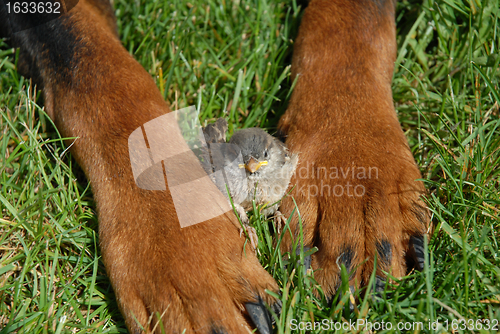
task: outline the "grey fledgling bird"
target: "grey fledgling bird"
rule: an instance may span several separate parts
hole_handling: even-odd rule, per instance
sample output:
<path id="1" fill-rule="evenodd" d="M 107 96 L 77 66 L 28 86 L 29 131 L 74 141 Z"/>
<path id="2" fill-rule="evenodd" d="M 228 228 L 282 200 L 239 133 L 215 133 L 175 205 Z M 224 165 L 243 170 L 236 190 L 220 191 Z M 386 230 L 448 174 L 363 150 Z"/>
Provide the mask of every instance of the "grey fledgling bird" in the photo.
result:
<path id="1" fill-rule="evenodd" d="M 203 130 L 209 149 L 218 148 L 222 155 L 220 159 L 212 159 L 211 164 L 217 169 L 217 160 L 224 160 L 223 165 L 228 166 L 240 152 L 243 163 L 224 168 L 226 176 L 225 180 L 237 212 L 249 236 L 254 250 L 258 241 L 255 229 L 248 225 L 249 221 L 246 212 L 251 209 L 253 199 L 257 206 L 265 205 L 262 213 L 267 217 L 273 215 L 279 231 L 281 226 L 286 220 L 278 210 L 279 202 L 285 195 L 298 162 L 298 154 L 290 154 L 286 146 L 280 141 L 259 128 L 249 128 L 236 131 L 228 143 L 234 145 L 216 145 L 226 142 L 227 122 L 221 118 L 214 123 L 207 126 Z M 240 151 L 235 152 L 235 144 Z M 220 189 L 225 193 L 226 189 Z"/>

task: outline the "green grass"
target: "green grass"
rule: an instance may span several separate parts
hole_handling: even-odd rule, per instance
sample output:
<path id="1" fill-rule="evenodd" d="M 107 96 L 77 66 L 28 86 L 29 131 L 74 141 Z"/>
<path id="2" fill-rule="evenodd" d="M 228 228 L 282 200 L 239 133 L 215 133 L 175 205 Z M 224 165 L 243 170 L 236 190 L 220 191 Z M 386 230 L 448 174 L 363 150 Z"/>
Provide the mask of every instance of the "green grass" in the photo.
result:
<path id="1" fill-rule="evenodd" d="M 332 306 L 313 293 L 314 280 L 297 262 L 304 254 L 286 260 L 274 248 L 269 227 L 257 213 L 251 216 L 260 236 L 259 254 L 262 264 L 275 278 L 282 289 L 283 310 L 275 333 L 303 332 L 320 333 L 322 330 L 290 331 L 289 320 L 307 321 L 329 319 L 335 322 L 362 319 L 375 323 L 422 322 L 429 333 L 428 322 L 440 321 L 439 332 L 452 332 L 452 325 L 463 319 L 500 319 L 500 111 L 499 67 L 500 61 L 500 1 L 399 1 L 397 10 L 398 52 L 393 85 L 394 98 L 400 120 L 429 191 L 428 202 L 433 214 L 434 233 L 428 245 L 429 259 L 423 272 L 415 272 L 388 285 L 381 299 L 361 298 L 352 313 L 341 306 L 349 300 L 347 287 Z M 16 53 L 2 45 L 0 58 L 0 333 L 110 333 L 127 332 L 99 256 L 95 208 L 88 184 L 32 92 L 29 81 L 15 73 Z M 196 105 L 204 122 L 223 116 L 230 120 L 230 129 L 253 126 L 267 127 L 272 134 L 290 95 L 290 61 L 294 37 L 300 21 L 301 9 L 295 2 L 251 1 L 135 1 L 115 0 L 121 35 L 126 48 L 149 71 L 173 109 Z M 458 333 L 471 332 L 458 323 Z"/>

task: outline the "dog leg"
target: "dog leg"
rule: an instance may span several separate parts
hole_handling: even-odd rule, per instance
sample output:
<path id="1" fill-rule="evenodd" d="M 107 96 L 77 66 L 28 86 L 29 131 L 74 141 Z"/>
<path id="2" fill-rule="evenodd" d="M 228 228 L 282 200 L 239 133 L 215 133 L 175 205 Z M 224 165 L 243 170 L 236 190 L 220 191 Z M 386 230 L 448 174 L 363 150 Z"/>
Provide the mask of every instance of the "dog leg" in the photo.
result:
<path id="1" fill-rule="evenodd" d="M 393 1 L 380 1 L 312 0 L 306 9 L 294 48 L 292 72 L 298 79 L 287 111 L 280 121 L 279 128 L 287 137 L 286 143 L 291 152 L 300 152 L 301 162 L 291 183 L 297 185 L 292 194 L 297 202 L 304 226 L 304 239 L 307 246 L 316 246 L 320 250 L 311 256 L 313 269 L 323 268 L 315 276 L 328 296 L 333 296 L 340 284 L 340 264 L 344 265 L 352 273 L 350 285 L 366 285 L 374 268 L 374 258 L 377 257 L 377 276 L 384 277 L 383 270 L 397 277 L 405 275 L 408 269 L 407 258 L 412 253 L 410 239 L 422 240 L 427 231 L 429 220 L 428 210 L 420 197 L 425 191 L 420 174 L 396 115 L 392 100 L 391 83 L 396 52 L 394 5 Z M 295 206 L 290 198 L 285 198 L 280 209 L 286 216 Z M 282 244 L 284 251 L 292 250 L 290 232 Z M 296 219 L 292 221 L 292 236 L 296 236 L 298 229 Z"/>
<path id="2" fill-rule="evenodd" d="M 76 137 L 71 146 L 71 152 L 83 169 L 91 184 L 98 211 L 100 244 L 105 266 L 130 333 L 164 329 L 166 333 L 248 333 L 251 328 L 245 317 L 245 306 L 261 333 L 270 333 L 269 321 L 258 321 L 267 317 L 262 301 L 273 303 L 272 299 L 264 290 L 278 290 L 273 278 L 261 267 L 249 246 L 244 250 L 244 239 L 239 237 L 236 218 L 231 212 L 206 222 L 180 229 L 170 191 L 152 191 L 140 189 L 135 183 L 128 151 L 128 138 L 133 131 L 145 123 L 170 111 L 150 76 L 125 50 L 117 37 L 110 4 L 106 2 L 80 0 L 72 10 L 58 18 L 33 28 L 12 33 L 23 24 L 20 17 L 8 17 L 12 25 L 11 38 L 34 68 L 44 92 L 45 109 L 64 137 Z M 2 11 L 0 19 L 6 20 L 6 13 Z M 163 326 L 157 326 L 160 319 Z"/>

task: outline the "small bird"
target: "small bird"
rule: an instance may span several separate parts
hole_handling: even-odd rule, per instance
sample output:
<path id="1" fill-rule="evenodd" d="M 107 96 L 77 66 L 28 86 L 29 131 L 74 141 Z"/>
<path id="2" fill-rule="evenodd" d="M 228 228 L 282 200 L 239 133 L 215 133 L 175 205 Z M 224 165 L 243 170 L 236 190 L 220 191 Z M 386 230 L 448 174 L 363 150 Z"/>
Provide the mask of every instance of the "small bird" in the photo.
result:
<path id="1" fill-rule="evenodd" d="M 262 212 L 265 217 L 273 215 L 278 231 L 286 220 L 278 210 L 279 202 L 285 195 L 298 163 L 298 154 L 290 154 L 284 143 L 259 128 L 249 128 L 236 131 L 227 144 L 219 145 L 226 142 L 227 121 L 220 117 L 215 123 L 207 125 L 203 130 L 212 158 L 212 172 L 223 167 L 226 175 L 223 187 L 217 182 L 219 189 L 226 194 L 226 184 L 233 200 L 234 206 L 249 236 L 254 250 L 258 241 L 255 229 L 248 224 L 249 220 L 246 212 L 252 209 L 254 199 L 257 206 L 266 205 Z M 240 163 L 235 165 L 236 158 L 241 153 Z M 244 231 L 240 229 L 240 234 Z"/>

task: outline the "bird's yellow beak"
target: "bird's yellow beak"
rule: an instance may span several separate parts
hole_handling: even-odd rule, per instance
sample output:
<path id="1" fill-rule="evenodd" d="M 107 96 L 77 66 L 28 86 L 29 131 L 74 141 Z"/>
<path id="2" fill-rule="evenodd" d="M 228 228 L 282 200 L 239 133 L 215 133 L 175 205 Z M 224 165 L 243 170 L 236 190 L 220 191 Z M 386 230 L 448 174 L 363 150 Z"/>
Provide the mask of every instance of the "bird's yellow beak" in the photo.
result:
<path id="1" fill-rule="evenodd" d="M 244 168 L 250 172 L 251 173 L 253 173 L 257 171 L 261 166 L 269 164 L 268 163 L 268 161 L 264 161 L 260 162 L 251 157 L 247 164 L 239 164 L 239 168 Z"/>

